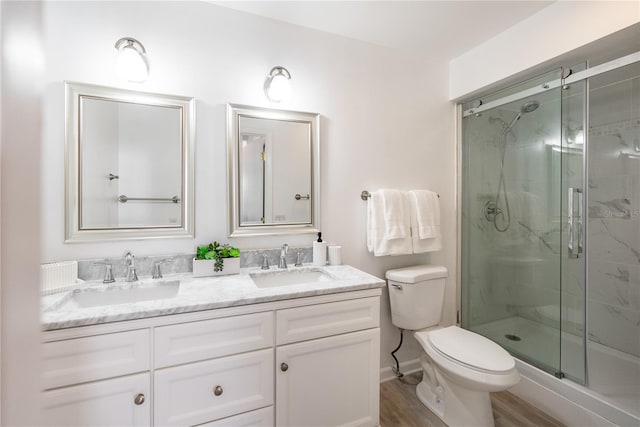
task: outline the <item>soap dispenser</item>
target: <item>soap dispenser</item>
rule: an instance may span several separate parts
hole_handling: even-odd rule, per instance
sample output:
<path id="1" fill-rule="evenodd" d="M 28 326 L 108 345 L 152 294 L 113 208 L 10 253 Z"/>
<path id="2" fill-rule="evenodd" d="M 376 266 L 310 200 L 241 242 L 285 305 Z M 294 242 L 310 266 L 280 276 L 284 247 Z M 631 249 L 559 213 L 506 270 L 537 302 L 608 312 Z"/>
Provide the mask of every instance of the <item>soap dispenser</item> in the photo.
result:
<path id="1" fill-rule="evenodd" d="M 313 265 L 318 266 L 325 266 L 327 258 L 327 243 L 323 241 L 321 237 L 322 233 L 319 231 L 317 240 L 313 242 Z"/>

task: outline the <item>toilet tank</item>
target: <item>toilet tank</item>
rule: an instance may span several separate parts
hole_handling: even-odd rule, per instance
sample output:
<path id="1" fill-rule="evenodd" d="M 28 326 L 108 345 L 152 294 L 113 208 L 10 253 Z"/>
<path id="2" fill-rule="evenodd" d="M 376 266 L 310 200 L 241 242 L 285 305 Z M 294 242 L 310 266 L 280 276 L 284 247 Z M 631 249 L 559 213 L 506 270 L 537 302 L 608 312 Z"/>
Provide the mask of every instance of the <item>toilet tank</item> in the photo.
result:
<path id="1" fill-rule="evenodd" d="M 390 301 L 392 323 L 399 328 L 409 330 L 417 330 L 436 325 L 440 322 L 443 308 L 446 279 L 448 275 L 447 267 L 431 265 L 421 265 L 386 271 Z"/>

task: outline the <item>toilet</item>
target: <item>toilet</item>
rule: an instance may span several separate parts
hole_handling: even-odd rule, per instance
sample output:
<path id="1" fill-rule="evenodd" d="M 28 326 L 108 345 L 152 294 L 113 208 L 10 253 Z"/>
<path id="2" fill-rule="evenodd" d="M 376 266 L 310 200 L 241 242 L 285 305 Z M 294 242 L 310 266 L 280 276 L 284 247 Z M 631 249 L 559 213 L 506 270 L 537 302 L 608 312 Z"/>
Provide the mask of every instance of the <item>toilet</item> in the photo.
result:
<path id="1" fill-rule="evenodd" d="M 508 389 L 518 383 L 519 375 L 513 357 L 499 345 L 480 335 L 456 326 L 438 327 L 442 313 L 446 279 L 449 273 L 444 266 L 421 265 L 387 271 L 386 275 L 390 299 L 392 323 L 400 329 L 411 331 L 424 350 L 421 360 L 423 379 L 417 387 L 417 396 L 421 402 L 451 427 L 494 427 L 494 421 L 489 393 Z"/>

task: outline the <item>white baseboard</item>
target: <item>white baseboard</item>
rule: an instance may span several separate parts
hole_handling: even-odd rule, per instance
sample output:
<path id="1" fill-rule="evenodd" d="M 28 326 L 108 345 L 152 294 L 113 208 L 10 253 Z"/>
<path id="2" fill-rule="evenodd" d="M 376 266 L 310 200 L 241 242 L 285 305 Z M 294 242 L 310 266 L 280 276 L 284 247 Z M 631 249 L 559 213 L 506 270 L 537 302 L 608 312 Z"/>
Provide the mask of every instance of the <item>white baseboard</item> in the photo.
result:
<path id="1" fill-rule="evenodd" d="M 403 362 L 400 362 L 400 371 L 404 374 L 410 374 L 421 370 L 420 358 L 415 359 Z M 392 380 L 398 378 L 393 371 L 391 366 L 380 368 L 380 383 Z"/>

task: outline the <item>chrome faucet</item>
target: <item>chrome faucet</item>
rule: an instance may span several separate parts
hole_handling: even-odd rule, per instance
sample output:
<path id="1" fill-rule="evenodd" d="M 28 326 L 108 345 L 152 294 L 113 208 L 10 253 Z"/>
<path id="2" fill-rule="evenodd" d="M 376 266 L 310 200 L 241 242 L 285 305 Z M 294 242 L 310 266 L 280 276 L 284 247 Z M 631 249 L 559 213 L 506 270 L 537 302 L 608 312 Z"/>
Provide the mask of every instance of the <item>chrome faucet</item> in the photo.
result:
<path id="1" fill-rule="evenodd" d="M 302 260 L 304 256 L 302 252 L 297 252 L 296 263 L 295 262 L 295 267 L 300 267 L 304 264 L 302 264 Z"/>
<path id="2" fill-rule="evenodd" d="M 111 264 L 107 262 L 96 262 L 95 261 L 94 266 L 105 266 L 105 272 L 103 280 L 103 283 L 106 284 L 114 283 L 115 281 L 114 274 L 113 276 L 112 264 Z"/>
<path id="3" fill-rule="evenodd" d="M 264 254 L 263 257 L 263 259 L 261 267 L 262 270 L 268 270 L 270 269 L 268 255 Z"/>
<path id="4" fill-rule="evenodd" d="M 278 267 L 281 269 L 286 269 L 287 267 L 286 257 L 288 250 L 288 244 L 285 243 L 282 247 L 281 250 L 279 263 Z"/>
<path id="5" fill-rule="evenodd" d="M 129 250 L 124 257 L 125 261 L 124 261 L 127 268 L 127 275 L 125 281 L 128 282 L 133 282 L 138 281 L 138 279 L 135 267 L 135 257 Z"/>
<path id="6" fill-rule="evenodd" d="M 173 260 L 173 258 L 169 258 L 167 259 L 159 260 L 154 262 L 154 267 L 152 277 L 152 279 L 159 279 L 163 278 L 162 272 L 161 269 L 161 264 L 168 262 Z"/>

